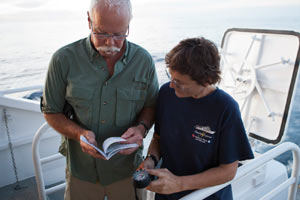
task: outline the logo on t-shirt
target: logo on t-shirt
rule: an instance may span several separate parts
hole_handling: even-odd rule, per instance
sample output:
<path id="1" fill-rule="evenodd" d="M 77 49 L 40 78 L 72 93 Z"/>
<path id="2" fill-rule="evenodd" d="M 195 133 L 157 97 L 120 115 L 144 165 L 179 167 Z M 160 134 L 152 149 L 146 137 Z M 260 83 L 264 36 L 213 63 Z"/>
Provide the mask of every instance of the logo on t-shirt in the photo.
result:
<path id="1" fill-rule="evenodd" d="M 203 126 L 197 125 L 193 128 L 195 128 L 194 133 L 192 135 L 193 138 L 198 141 L 202 143 L 207 144 L 211 143 L 212 138 L 215 133 L 215 131 L 212 131 L 209 126 Z"/>

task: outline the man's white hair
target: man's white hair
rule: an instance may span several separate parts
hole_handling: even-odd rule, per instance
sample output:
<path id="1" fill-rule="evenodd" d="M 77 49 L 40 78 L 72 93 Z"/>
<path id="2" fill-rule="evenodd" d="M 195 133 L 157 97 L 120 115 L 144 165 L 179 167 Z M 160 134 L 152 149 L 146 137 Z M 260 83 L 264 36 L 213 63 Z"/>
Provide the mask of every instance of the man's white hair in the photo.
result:
<path id="1" fill-rule="evenodd" d="M 106 7 L 111 8 L 117 8 L 117 11 L 119 14 L 125 10 L 122 9 L 127 9 L 128 14 L 129 12 L 130 19 L 131 21 L 132 15 L 132 10 L 131 1 L 129 0 L 91 0 L 90 9 L 89 11 L 91 16 L 93 14 L 92 12 L 95 6 L 99 3 L 104 4 Z"/>

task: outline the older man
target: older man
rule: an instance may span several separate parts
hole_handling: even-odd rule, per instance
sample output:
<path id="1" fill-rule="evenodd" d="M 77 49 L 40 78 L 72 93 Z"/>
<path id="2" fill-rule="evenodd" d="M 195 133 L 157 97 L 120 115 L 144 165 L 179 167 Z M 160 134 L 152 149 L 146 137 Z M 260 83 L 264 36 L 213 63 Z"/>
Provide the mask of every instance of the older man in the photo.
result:
<path id="1" fill-rule="evenodd" d="M 154 115 L 154 106 L 158 91 L 158 82 L 153 60 L 149 53 L 141 47 L 126 40 L 129 33 L 129 24 L 132 17 L 130 0 L 93 0 L 88 15 L 88 21 L 91 32 L 90 36 L 61 48 L 53 56 L 50 63 L 44 90 L 43 110 L 45 118 L 52 127 L 64 136 L 65 140 L 61 149 L 66 153 L 67 162 L 66 177 L 67 186 L 65 193 L 65 199 L 102 199 L 107 195 L 109 200 L 119 200 L 134 199 L 134 191 L 130 177 L 142 160 L 142 148 L 143 138 L 153 123 Z M 124 150 L 106 161 L 95 149 L 79 140 L 82 134 L 91 143 L 99 147 L 105 139 L 112 136 L 120 136 L 126 139 L 126 143 L 136 143 L 140 147 Z M 74 109 L 74 117 L 72 121 L 64 115 L 64 108 L 67 103 Z"/>

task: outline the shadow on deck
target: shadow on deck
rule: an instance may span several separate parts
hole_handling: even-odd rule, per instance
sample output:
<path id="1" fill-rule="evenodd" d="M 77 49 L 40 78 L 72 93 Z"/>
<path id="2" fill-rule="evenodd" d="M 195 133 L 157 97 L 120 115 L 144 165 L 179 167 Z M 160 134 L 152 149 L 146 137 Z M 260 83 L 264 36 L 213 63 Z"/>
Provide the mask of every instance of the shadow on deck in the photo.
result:
<path id="1" fill-rule="evenodd" d="M 38 194 L 37 189 L 36 182 L 34 177 L 27 179 L 20 182 L 20 189 L 15 189 L 16 185 L 17 184 L 13 184 L 0 188 L 0 194 L 1 200 L 38 200 Z M 48 200 L 63 200 L 64 198 L 64 189 L 63 189 L 48 195 Z"/>

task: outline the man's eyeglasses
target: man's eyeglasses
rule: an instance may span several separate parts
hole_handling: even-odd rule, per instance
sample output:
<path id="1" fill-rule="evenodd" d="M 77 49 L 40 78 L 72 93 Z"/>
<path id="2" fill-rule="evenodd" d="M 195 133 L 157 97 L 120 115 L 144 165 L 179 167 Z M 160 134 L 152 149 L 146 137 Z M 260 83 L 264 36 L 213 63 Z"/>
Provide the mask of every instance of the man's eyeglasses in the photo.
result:
<path id="1" fill-rule="evenodd" d="M 101 40 L 110 38 L 111 36 L 114 40 L 118 40 L 119 41 L 125 39 L 127 36 L 128 38 L 129 32 L 129 25 L 128 27 L 125 34 L 111 34 L 96 32 L 94 32 L 93 25 L 91 21 L 91 25 L 92 33 L 96 38 L 97 39 Z"/>
<path id="2" fill-rule="evenodd" d="M 169 79 L 171 83 L 173 83 L 176 88 L 183 91 L 185 90 L 185 87 L 176 81 L 177 80 L 172 79 L 172 77 L 170 73 L 169 73 L 167 69 L 165 69 L 166 74 Z"/>

